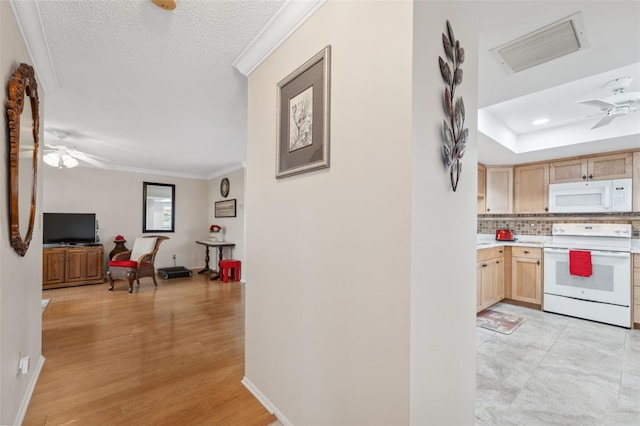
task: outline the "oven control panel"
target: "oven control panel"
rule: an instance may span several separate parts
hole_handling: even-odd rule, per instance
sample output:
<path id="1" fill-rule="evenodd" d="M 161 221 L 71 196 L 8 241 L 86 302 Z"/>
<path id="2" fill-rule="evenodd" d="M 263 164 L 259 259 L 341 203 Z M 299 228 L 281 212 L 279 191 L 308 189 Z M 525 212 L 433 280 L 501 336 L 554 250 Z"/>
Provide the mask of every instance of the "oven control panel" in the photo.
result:
<path id="1" fill-rule="evenodd" d="M 584 223 L 580 224 L 572 223 L 565 223 L 563 224 L 554 224 L 552 228 L 552 235 L 557 236 L 582 236 L 605 237 L 612 237 L 631 238 L 632 232 L 632 228 L 630 224 L 608 224 L 604 223 L 592 224 L 588 224 Z"/>

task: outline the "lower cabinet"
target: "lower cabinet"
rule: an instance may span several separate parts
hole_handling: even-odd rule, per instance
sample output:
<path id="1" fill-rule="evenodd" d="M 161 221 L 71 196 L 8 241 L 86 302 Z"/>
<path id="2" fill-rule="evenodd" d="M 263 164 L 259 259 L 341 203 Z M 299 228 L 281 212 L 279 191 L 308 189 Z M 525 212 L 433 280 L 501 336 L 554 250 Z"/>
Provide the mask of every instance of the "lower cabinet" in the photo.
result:
<path id="1" fill-rule="evenodd" d="M 633 305 L 634 312 L 633 316 L 634 328 L 640 329 L 640 254 L 634 254 L 633 265 L 634 263 L 633 274 L 633 299 L 634 307 Z"/>
<path id="2" fill-rule="evenodd" d="M 504 261 L 503 248 L 490 248 L 477 251 L 477 312 L 485 309 L 498 302 L 504 298 Z"/>
<path id="3" fill-rule="evenodd" d="M 511 299 L 538 305 L 542 305 L 542 252 L 541 248 L 521 247 L 514 246 L 512 248 L 512 263 L 511 267 L 512 271 L 511 282 Z"/>
<path id="4" fill-rule="evenodd" d="M 102 283 L 104 282 L 103 271 L 103 246 L 93 246 L 91 247 L 63 247 L 47 248 L 43 249 L 43 289 Z"/>

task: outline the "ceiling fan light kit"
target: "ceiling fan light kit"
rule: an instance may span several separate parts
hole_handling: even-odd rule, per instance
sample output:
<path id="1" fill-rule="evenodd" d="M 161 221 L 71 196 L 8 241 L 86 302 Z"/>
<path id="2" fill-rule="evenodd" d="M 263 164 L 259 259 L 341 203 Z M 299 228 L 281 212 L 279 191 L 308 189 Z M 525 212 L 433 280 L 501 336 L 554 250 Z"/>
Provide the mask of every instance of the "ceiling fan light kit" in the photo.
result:
<path id="1" fill-rule="evenodd" d="M 66 168 L 72 168 L 78 166 L 79 162 L 68 154 L 58 151 L 43 155 L 43 160 L 47 165 L 61 169 Z"/>
<path id="2" fill-rule="evenodd" d="M 175 9 L 177 5 L 176 0 L 151 0 L 153 4 L 165 10 L 173 10 Z"/>
<path id="3" fill-rule="evenodd" d="M 80 165 L 80 161 L 95 167 L 105 169 L 109 168 L 108 164 L 104 163 L 99 157 L 77 150 L 75 145 L 67 143 L 65 140 L 71 134 L 67 131 L 55 129 L 48 129 L 45 131 L 56 136 L 58 140 L 56 144 L 46 144 L 43 159 L 47 165 L 61 169 L 66 168 L 72 168 Z"/>

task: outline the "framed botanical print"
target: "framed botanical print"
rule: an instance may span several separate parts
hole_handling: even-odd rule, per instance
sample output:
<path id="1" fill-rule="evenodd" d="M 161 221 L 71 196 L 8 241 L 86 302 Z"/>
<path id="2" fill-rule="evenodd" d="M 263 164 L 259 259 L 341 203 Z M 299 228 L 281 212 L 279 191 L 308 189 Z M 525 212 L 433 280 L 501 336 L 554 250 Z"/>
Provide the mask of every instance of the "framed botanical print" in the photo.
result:
<path id="1" fill-rule="evenodd" d="M 330 59 L 331 47 L 329 45 L 288 76 L 278 84 L 277 115 L 277 153 L 276 178 L 280 178 L 323 168 L 329 167 L 329 126 L 330 104 Z"/>

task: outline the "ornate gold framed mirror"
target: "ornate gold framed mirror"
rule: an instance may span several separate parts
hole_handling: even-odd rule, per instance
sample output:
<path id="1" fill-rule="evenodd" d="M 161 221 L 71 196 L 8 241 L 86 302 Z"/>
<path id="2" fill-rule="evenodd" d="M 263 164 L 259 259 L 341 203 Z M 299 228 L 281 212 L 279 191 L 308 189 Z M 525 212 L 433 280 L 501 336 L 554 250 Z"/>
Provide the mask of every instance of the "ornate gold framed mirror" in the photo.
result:
<path id="1" fill-rule="evenodd" d="M 38 154 L 39 140 L 39 104 L 37 86 L 33 68 L 29 64 L 21 63 L 10 78 L 8 84 L 8 100 L 6 104 L 6 112 L 8 121 L 9 141 L 9 215 L 11 244 L 15 251 L 21 256 L 25 255 L 32 239 L 36 210 Z"/>

